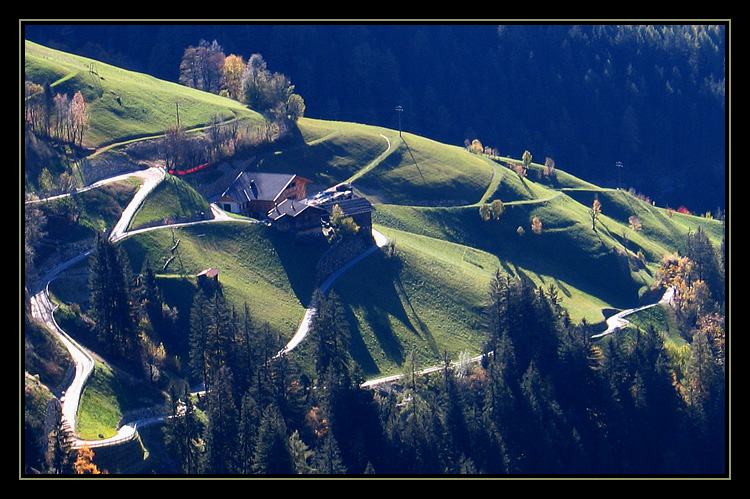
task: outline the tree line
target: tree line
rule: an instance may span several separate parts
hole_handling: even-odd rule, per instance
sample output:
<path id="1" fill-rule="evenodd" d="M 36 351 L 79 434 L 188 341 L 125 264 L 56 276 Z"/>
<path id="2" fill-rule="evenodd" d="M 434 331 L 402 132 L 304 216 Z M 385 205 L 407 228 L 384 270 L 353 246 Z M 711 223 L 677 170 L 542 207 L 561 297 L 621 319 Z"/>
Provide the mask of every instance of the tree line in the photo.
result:
<path id="1" fill-rule="evenodd" d="M 181 60 L 178 82 L 186 86 L 225 96 L 242 102 L 252 109 L 275 118 L 295 122 L 304 115 L 305 107 L 304 100 L 295 91 L 295 87 L 286 75 L 270 71 L 262 55 L 255 53 L 246 62 L 242 56 L 233 54 L 226 56 L 217 41 L 209 42 L 201 40 L 198 45 L 186 48 Z"/>
<path id="2" fill-rule="evenodd" d="M 42 137 L 58 140 L 81 147 L 85 130 L 89 120 L 87 105 L 81 92 L 75 92 L 71 98 L 68 94 L 54 93 L 49 84 L 40 85 L 26 80 L 24 88 L 25 92 L 24 116 L 26 131 Z"/>

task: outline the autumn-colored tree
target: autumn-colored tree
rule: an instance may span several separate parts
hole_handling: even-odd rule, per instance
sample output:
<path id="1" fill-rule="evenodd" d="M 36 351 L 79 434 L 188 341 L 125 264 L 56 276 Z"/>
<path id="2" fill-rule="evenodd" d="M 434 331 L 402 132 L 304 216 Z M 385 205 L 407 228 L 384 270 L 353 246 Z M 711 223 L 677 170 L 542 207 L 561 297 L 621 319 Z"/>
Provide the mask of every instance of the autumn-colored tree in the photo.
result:
<path id="1" fill-rule="evenodd" d="M 333 242 L 347 236 L 353 236 L 358 234 L 360 228 L 351 217 L 345 217 L 342 208 L 337 203 L 332 209 L 328 226 L 324 230 L 324 234 L 327 238 L 329 242 Z"/>
<path id="2" fill-rule="evenodd" d="M 76 92 L 70 102 L 69 114 L 70 126 L 70 142 L 79 146 L 82 144 L 84 132 L 88 124 L 89 116 L 86 103 L 81 92 Z"/>
<path id="3" fill-rule="evenodd" d="M 218 44 L 216 40 L 210 43 L 205 40 L 200 40 L 198 47 L 190 46 L 184 51 L 180 66 L 179 83 L 189 87 L 217 94 L 219 93 L 221 80 L 223 76 L 222 68 L 225 58 L 222 47 Z"/>
<path id="4" fill-rule="evenodd" d="M 589 213 L 592 223 L 592 230 L 597 230 L 595 225 L 601 213 L 601 204 L 599 200 L 595 197 L 594 201 L 593 201 L 591 209 L 590 208 Z"/>
<path id="5" fill-rule="evenodd" d="M 29 81 L 25 81 L 24 109 L 25 115 L 25 121 L 27 129 L 39 135 L 48 135 L 47 125 L 48 118 L 45 103 L 45 88 L 41 85 Z"/>
<path id="6" fill-rule="evenodd" d="M 83 444 L 83 446 L 77 450 L 77 457 L 74 463 L 74 470 L 76 474 L 88 474 L 97 475 L 102 473 L 93 461 L 94 457 L 94 452 L 87 444 Z"/>
<path id="7" fill-rule="evenodd" d="M 542 224 L 541 220 L 537 217 L 532 218 L 531 226 L 532 232 L 536 234 L 541 234 L 542 232 Z"/>
<path id="8" fill-rule="evenodd" d="M 677 252 L 666 254 L 663 256 L 655 276 L 654 285 L 662 289 L 678 286 L 679 280 L 683 280 L 692 272 L 692 263 L 688 258 L 680 256 Z"/>
<path id="9" fill-rule="evenodd" d="M 641 219 L 637 216 L 635 215 L 631 215 L 628 220 L 629 222 L 629 226 L 632 230 L 637 231 L 641 231 L 642 229 L 642 223 Z"/>
<path id="10" fill-rule="evenodd" d="M 484 149 L 482 143 L 477 139 L 473 139 L 471 143 L 468 148 L 470 152 L 476 154 L 480 154 L 482 153 Z"/>
<path id="11" fill-rule="evenodd" d="M 499 220 L 502 214 L 504 213 L 505 209 L 504 205 L 502 201 L 497 199 L 490 202 L 490 212 L 494 220 Z"/>
<path id="12" fill-rule="evenodd" d="M 147 318 L 143 317 L 140 322 L 139 327 L 139 341 L 141 352 L 141 360 L 143 367 L 150 382 L 153 383 L 159 375 L 159 370 L 164 364 L 167 356 L 165 347 L 162 342 L 156 343 L 151 337 L 153 330 Z"/>
<path id="13" fill-rule="evenodd" d="M 242 95 L 242 76 L 245 69 L 245 63 L 242 56 L 231 54 L 225 58 L 222 68 L 222 90 L 220 93 L 232 99 L 239 99 Z"/>
<path id="14" fill-rule="evenodd" d="M 701 316 L 698 320 L 697 326 L 705 334 L 708 339 L 711 349 L 714 354 L 716 364 L 721 366 L 725 365 L 725 317 L 717 313 Z"/>
<path id="15" fill-rule="evenodd" d="M 527 150 L 525 150 L 522 156 L 522 158 L 524 169 L 528 170 L 531 164 L 532 160 L 532 154 Z"/>
<path id="16" fill-rule="evenodd" d="M 483 221 L 489 221 L 491 217 L 490 207 L 489 203 L 484 203 L 480 205 L 479 210 L 480 217 L 481 217 Z"/>
<path id="17" fill-rule="evenodd" d="M 518 176 L 522 178 L 526 177 L 527 173 L 527 170 L 522 164 L 518 163 L 513 163 L 508 166 L 518 175 Z"/>
<path id="18" fill-rule="evenodd" d="M 546 177 L 556 177 L 555 162 L 552 158 L 548 157 L 547 157 L 545 161 L 544 169 L 542 174 Z"/>
<path id="19" fill-rule="evenodd" d="M 654 286 L 666 289 L 672 287 L 674 291 L 673 303 L 675 308 L 675 312 L 684 334 L 688 335 L 697 324 L 699 319 L 715 311 L 716 305 L 711 296 L 711 291 L 705 281 L 699 278 L 695 270 L 694 262 L 688 257 L 674 253 L 663 256 L 655 277 Z"/>
<path id="20" fill-rule="evenodd" d="M 489 203 L 485 203 L 480 206 L 479 211 L 480 216 L 483 221 L 488 221 L 491 219 L 499 220 L 505 210 L 505 207 L 502 201 L 497 199 Z"/>

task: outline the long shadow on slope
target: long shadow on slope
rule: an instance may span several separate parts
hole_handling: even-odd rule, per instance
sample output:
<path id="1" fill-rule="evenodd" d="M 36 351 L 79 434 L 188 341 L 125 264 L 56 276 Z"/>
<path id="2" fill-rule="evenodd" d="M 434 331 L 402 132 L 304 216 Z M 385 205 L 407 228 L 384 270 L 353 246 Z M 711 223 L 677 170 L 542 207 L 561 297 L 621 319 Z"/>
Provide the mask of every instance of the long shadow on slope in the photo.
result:
<path id="1" fill-rule="evenodd" d="M 379 370 L 360 331 L 370 329 L 384 355 L 390 362 L 400 366 L 405 360 L 404 348 L 394 328 L 395 324 L 401 324 L 405 330 L 425 341 L 431 342 L 431 335 L 413 310 L 407 310 L 408 305 L 403 298 L 404 294 L 400 288 L 399 265 L 398 261 L 389 259 L 381 252 L 377 252 L 366 259 L 366 265 L 355 266 L 337 281 L 334 288 L 346 310 L 352 326 L 361 322 L 361 327 L 352 327 L 351 353 L 367 375 L 378 374 Z"/>
<path id="2" fill-rule="evenodd" d="M 617 255 L 602 243 L 600 235 L 593 232 L 589 226 L 569 220 L 560 220 L 555 224 L 546 225 L 540 235 L 532 233 L 529 227 L 533 207 L 528 205 L 509 205 L 499 221 L 482 222 L 474 209 L 457 209 L 425 210 L 422 215 L 428 218 L 427 225 L 433 228 L 442 228 L 442 239 L 466 245 L 497 256 L 501 262 L 508 261 L 532 274 L 552 276 L 583 292 L 600 298 L 616 307 L 628 308 L 637 299 L 640 283 L 635 282 L 627 271 L 622 270 Z M 518 227 L 525 227 L 524 234 L 519 236 Z"/>
<path id="3" fill-rule="evenodd" d="M 308 242 L 295 241 L 293 237 L 278 232 L 272 228 L 268 228 L 267 232 L 269 240 L 273 246 L 286 273 L 290 285 L 297 298 L 304 307 L 308 307 L 317 284 L 317 264 L 322 254 L 328 247 L 325 240 Z"/>

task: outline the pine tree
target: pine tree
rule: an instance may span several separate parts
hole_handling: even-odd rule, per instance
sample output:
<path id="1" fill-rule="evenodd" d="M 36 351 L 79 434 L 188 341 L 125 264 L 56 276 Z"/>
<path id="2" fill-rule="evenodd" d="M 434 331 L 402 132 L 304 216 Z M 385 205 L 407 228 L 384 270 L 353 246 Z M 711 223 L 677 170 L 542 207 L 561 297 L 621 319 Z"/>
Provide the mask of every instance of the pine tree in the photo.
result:
<path id="1" fill-rule="evenodd" d="M 136 345 L 137 323 L 137 311 L 133 297 L 133 282 L 127 257 L 120 247 L 100 237 L 91 258 L 91 270 L 90 277 L 92 314 L 98 339 L 106 352 L 123 358 L 130 353 L 130 349 Z"/>
<path id="2" fill-rule="evenodd" d="M 201 450 L 200 443 L 201 426 L 198 420 L 187 383 L 181 389 L 174 383 L 170 388 L 169 394 L 171 405 L 171 413 L 164 430 L 166 445 L 177 458 L 181 469 L 186 474 L 194 474 L 198 471 Z"/>
<path id="3" fill-rule="evenodd" d="M 341 458 L 337 441 L 334 437 L 332 432 L 327 432 L 315 453 L 314 468 L 316 474 L 331 475 L 345 474 L 347 470 L 343 464 Z"/>
<path id="4" fill-rule="evenodd" d="M 271 475 L 292 474 L 294 471 L 288 446 L 287 426 L 278 408 L 273 404 L 269 404 L 262 413 L 254 456 L 253 469 L 254 473 Z"/>
<path id="5" fill-rule="evenodd" d="M 238 437 L 239 417 L 236 407 L 231 370 L 224 365 L 217 373 L 214 385 L 208 395 L 207 422 L 204 432 L 204 439 L 206 443 L 206 453 L 204 464 L 206 472 L 213 474 L 227 474 L 236 473 L 239 464 L 236 462 Z"/>
<path id="6" fill-rule="evenodd" d="M 310 335 L 314 342 L 316 372 L 320 378 L 328 371 L 332 376 L 331 380 L 338 385 L 347 386 L 351 383 L 351 360 L 349 352 L 349 330 L 342 307 L 334 291 L 327 296 L 317 290 L 313 299 L 318 307 L 310 328 Z"/>

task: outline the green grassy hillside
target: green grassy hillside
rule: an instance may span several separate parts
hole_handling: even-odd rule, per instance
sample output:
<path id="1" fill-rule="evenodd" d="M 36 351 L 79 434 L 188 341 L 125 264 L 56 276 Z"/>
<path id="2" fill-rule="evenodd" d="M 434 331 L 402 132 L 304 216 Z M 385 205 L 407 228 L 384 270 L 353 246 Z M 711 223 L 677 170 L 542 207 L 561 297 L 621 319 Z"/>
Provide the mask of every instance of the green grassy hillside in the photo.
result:
<path id="1" fill-rule="evenodd" d="M 171 125 L 177 123 L 177 114 L 182 125 L 189 129 L 205 125 L 216 113 L 226 119 L 237 118 L 249 119 L 261 123 L 264 118 L 235 101 L 148 76 L 144 74 L 125 70 L 90 59 L 47 48 L 25 40 L 25 79 L 41 85 L 49 83 L 54 93 L 67 94 L 71 97 L 76 91 L 82 93 L 90 114 L 90 128 L 84 136 L 85 145 L 94 148 L 131 139 L 162 134 Z"/>
<path id="2" fill-rule="evenodd" d="M 165 290 L 165 299 L 170 305 L 179 307 L 181 317 L 188 318 L 193 295 L 197 292 L 195 274 L 210 267 L 220 270 L 219 278 L 228 299 L 240 311 L 247 302 L 256 324 L 268 323 L 287 339 L 291 338 L 308 305 L 313 292 L 316 277 L 314 269 L 323 247 L 298 247 L 266 226 L 239 221 L 235 222 L 209 223 L 173 229 L 165 228 L 134 235 L 122 242 L 127 250 L 134 270 L 140 270 L 147 257 L 161 280 L 160 284 Z M 178 240 L 179 257 L 171 261 L 166 269 L 162 267 L 173 254 L 170 250 Z"/>
<path id="3" fill-rule="evenodd" d="M 446 350 L 455 359 L 461 351 L 476 353 L 482 344 L 482 309 L 489 280 L 496 271 L 526 276 L 542 287 L 555 286 L 574 320 L 604 321 L 603 309 L 633 307 L 651 281 L 663 254 L 680 250 L 687 232 L 702 226 L 718 247 L 723 229 L 721 222 L 675 213 L 651 205 L 622 190 L 602 189 L 559 169 L 553 179 L 535 175 L 543 166 L 532 163 L 528 177 L 522 178 L 498 161 L 414 135 L 371 126 L 301 118 L 297 140 L 280 143 L 274 151 L 260 153 L 253 167 L 261 171 L 296 173 L 313 180 L 322 189 L 346 180 L 375 204 L 374 222 L 396 244 L 394 258 L 378 253 L 352 268 L 334 287 L 346 309 L 352 330 L 353 355 L 368 375 L 398 372 L 406 354 L 415 349 L 422 363 L 435 363 Z M 133 236 L 122 241 L 137 272 L 147 256 L 159 274 L 167 303 L 179 307 L 185 321 L 195 289 L 194 274 L 205 268 L 216 267 L 229 298 L 238 307 L 247 302 L 257 322 L 267 322 L 286 338 L 292 337 L 315 287 L 315 265 L 325 247 L 301 247 L 264 226 L 240 222 L 223 222 L 176 229 L 162 229 Z M 49 78 L 57 91 L 82 89 L 92 109 L 89 139 L 94 146 L 162 132 L 174 119 L 175 103 L 179 102 L 180 117 L 185 126 L 199 126 L 215 113 L 261 119 L 258 115 L 235 102 L 27 43 L 27 78 Z M 139 223 L 206 207 L 191 188 L 182 185 L 183 179 L 173 178 L 154 193 L 139 214 Z M 479 215 L 480 204 L 499 198 L 506 208 L 499 220 L 483 221 Z M 588 211 L 595 196 L 602 202 L 602 213 L 593 230 Z M 164 272 L 159 270 L 179 239 L 179 255 Z M 530 223 L 535 216 L 542 222 L 542 233 L 533 233 Z M 628 227 L 631 215 L 642 220 L 641 231 Z"/>

